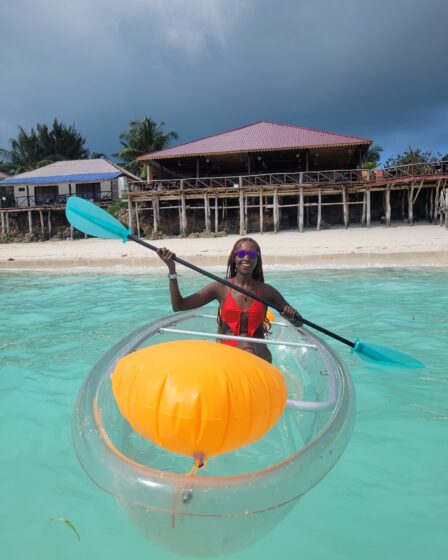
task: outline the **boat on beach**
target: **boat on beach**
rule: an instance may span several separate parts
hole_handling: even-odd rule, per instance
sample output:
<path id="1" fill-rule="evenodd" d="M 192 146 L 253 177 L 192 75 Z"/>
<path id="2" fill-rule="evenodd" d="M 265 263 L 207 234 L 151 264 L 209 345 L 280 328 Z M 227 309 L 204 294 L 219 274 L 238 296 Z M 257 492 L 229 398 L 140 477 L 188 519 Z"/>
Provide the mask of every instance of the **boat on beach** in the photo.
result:
<path id="1" fill-rule="evenodd" d="M 238 550 L 258 540 L 279 522 L 297 503 L 300 498 L 323 478 L 340 458 L 351 436 L 354 418 L 354 395 L 350 376 L 335 352 L 317 336 L 302 328 L 296 328 L 284 320 L 274 320 L 265 339 L 249 339 L 254 343 L 267 344 L 273 356 L 273 364 L 282 372 L 288 388 L 288 401 L 283 414 L 274 427 L 258 441 L 229 453 L 213 457 L 194 476 L 190 476 L 191 458 L 167 451 L 137 434 L 121 414 L 113 396 L 111 377 L 117 362 L 127 354 L 146 347 L 170 341 L 207 339 L 212 340 L 242 338 L 216 333 L 216 313 L 213 307 L 175 314 L 143 326 L 127 336 L 106 353 L 94 367 L 82 387 L 75 408 L 73 426 L 74 444 L 79 461 L 92 480 L 100 487 L 114 496 L 143 533 L 159 546 L 177 553 L 198 557 L 224 554 Z"/>

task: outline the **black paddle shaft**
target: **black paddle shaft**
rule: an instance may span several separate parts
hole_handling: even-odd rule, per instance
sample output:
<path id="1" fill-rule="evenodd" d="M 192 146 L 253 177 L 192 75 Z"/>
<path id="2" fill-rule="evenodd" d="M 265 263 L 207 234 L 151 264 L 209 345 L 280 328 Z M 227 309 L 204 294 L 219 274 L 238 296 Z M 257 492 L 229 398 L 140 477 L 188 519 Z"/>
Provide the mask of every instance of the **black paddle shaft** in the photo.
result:
<path id="1" fill-rule="evenodd" d="M 199 273 L 208 277 L 213 280 L 221 283 L 251 298 L 259 301 L 267 306 L 276 309 L 280 314 L 283 311 L 264 298 L 250 292 L 245 289 L 194 265 L 174 255 L 173 260 L 178 263 Z M 352 348 L 356 345 L 352 342 L 312 322 L 307 320 L 300 316 L 300 321 L 304 324 L 341 342 Z M 137 243 L 156 252 L 160 249 L 132 235 L 128 235 L 128 239 Z"/>

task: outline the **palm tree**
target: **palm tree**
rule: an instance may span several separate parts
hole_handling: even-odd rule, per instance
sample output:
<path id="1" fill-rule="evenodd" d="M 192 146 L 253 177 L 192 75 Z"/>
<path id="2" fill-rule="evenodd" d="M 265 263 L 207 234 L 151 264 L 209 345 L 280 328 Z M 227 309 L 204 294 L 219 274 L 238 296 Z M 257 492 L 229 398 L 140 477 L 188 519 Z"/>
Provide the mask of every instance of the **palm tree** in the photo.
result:
<path id="1" fill-rule="evenodd" d="M 29 134 L 23 128 L 19 126 L 19 133 L 16 139 L 10 139 L 10 150 L 0 149 L 0 157 L 12 173 L 16 174 L 31 170 L 43 165 L 49 161 L 45 162 L 43 151 L 36 132 L 32 128 Z"/>
<path id="2" fill-rule="evenodd" d="M 383 148 L 378 145 L 373 145 L 367 150 L 363 163 L 363 169 L 375 169 L 379 165 Z"/>
<path id="3" fill-rule="evenodd" d="M 10 150 L 0 148 L 0 158 L 11 173 L 16 174 L 32 170 L 54 162 L 63 160 L 84 159 L 88 158 L 89 152 L 85 146 L 85 140 L 73 126 L 67 126 L 55 119 L 50 130 L 46 124 L 39 124 L 28 133 L 20 125 L 17 139 L 10 139 Z"/>
<path id="4" fill-rule="evenodd" d="M 51 131 L 46 124 L 38 124 L 37 129 L 38 135 L 44 152 L 52 155 L 54 161 L 59 160 L 64 160 L 87 159 L 89 156 L 89 152 L 85 145 L 85 140 L 73 125 L 67 126 L 55 119 L 53 122 Z"/>
<path id="5" fill-rule="evenodd" d="M 143 121 L 135 120 L 130 121 L 130 131 L 120 133 L 119 139 L 123 149 L 114 155 L 122 160 L 124 168 L 133 173 L 138 174 L 142 172 L 142 166 L 137 161 L 138 157 L 147 153 L 164 149 L 173 140 L 178 138 L 178 134 L 173 131 L 165 133 L 163 129 L 165 122 L 156 123 L 149 117 L 145 117 Z"/>

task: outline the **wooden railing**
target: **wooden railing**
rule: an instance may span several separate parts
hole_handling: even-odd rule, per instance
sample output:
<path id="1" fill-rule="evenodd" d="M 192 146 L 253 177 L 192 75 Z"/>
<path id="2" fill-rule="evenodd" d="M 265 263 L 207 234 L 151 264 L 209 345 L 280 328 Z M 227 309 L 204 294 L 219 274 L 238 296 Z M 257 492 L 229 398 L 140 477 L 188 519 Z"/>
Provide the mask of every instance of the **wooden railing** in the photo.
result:
<path id="1" fill-rule="evenodd" d="M 54 196 L 42 195 L 25 195 L 13 198 L 14 202 L 13 204 L 11 199 L 8 204 L 4 203 L 3 207 L 27 208 L 38 207 L 65 207 L 70 194 L 59 194 Z M 76 195 L 96 203 L 110 203 L 112 199 L 112 191 L 101 191 L 103 192 L 78 195 Z"/>
<path id="2" fill-rule="evenodd" d="M 219 189 L 272 186 L 305 185 L 350 185 L 372 183 L 380 181 L 401 178 L 424 176 L 435 176 L 448 173 L 448 161 L 436 161 L 438 162 L 412 164 L 375 170 L 361 169 L 337 170 L 285 173 L 276 173 L 252 175 L 171 179 L 154 180 L 149 182 L 134 182 L 129 185 L 129 192 L 149 191 L 162 192 L 184 190 Z"/>
<path id="3" fill-rule="evenodd" d="M 385 168 L 377 171 L 377 176 L 379 175 L 386 179 L 405 178 L 409 177 L 428 176 L 444 175 L 448 174 L 448 161 L 435 161 L 437 162 L 423 163 L 416 163 L 405 165 Z"/>
<path id="4" fill-rule="evenodd" d="M 317 184 L 352 183 L 360 183 L 364 181 L 374 179 L 373 172 L 368 170 L 355 170 L 338 170 L 307 172 L 283 173 L 276 173 L 238 176 L 208 177 L 154 180 L 149 182 L 132 182 L 129 187 L 129 192 L 150 191 L 159 191 L 205 189 L 220 189 L 244 187 Z"/>

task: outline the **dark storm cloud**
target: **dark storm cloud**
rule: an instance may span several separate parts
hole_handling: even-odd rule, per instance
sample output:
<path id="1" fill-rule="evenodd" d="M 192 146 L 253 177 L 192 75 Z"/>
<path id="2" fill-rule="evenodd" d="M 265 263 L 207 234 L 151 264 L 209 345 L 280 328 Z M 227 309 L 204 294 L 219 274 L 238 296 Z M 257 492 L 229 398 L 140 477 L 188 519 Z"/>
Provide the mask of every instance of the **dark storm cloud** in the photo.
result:
<path id="1" fill-rule="evenodd" d="M 2 70 L 0 97 L 0 146 L 6 146 L 9 138 L 16 135 L 18 123 L 27 129 L 39 122 L 48 122 L 55 116 L 67 123 L 74 123 L 87 138 L 90 149 L 110 154 L 118 149 L 118 133 L 127 128 L 130 119 L 150 115 L 180 133 L 180 142 L 261 120 L 270 120 L 368 137 L 384 147 L 387 153 L 396 153 L 411 145 L 448 152 L 446 133 L 448 121 L 448 73 L 446 69 L 448 3 L 444 0 L 378 0 L 374 3 L 363 0 L 129 0 L 125 3 L 120 0 L 39 0 L 3 0 L 0 6 L 0 66 Z"/>

